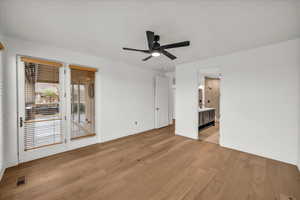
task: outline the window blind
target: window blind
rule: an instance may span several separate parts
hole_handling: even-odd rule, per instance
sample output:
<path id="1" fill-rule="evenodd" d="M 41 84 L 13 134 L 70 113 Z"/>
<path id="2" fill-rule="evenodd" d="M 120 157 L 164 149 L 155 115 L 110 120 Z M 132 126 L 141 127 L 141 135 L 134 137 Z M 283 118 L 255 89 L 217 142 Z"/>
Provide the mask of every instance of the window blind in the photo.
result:
<path id="1" fill-rule="evenodd" d="M 62 130 L 60 108 L 60 95 L 59 68 L 55 65 L 51 65 L 52 63 L 38 61 L 27 59 L 21 59 L 24 63 L 25 69 L 24 68 L 25 76 L 25 109 L 24 132 L 24 138 L 25 150 L 35 149 L 44 146 L 60 143 L 62 143 Z"/>
<path id="2" fill-rule="evenodd" d="M 97 69 L 95 68 L 89 67 L 85 67 L 77 65 L 69 65 L 70 70 L 71 69 L 84 71 L 97 72 Z"/>
<path id="3" fill-rule="evenodd" d="M 75 68 L 71 68 L 71 139 L 81 138 L 82 137 L 91 136 L 95 135 L 95 96 L 94 92 L 95 75 L 95 71 L 81 69 Z"/>
<path id="4" fill-rule="evenodd" d="M 36 58 L 28 57 L 23 56 L 22 58 L 21 56 L 21 61 L 24 62 L 29 63 L 40 64 L 49 66 L 54 67 L 62 67 L 63 65 L 62 63 L 50 61 Z"/>

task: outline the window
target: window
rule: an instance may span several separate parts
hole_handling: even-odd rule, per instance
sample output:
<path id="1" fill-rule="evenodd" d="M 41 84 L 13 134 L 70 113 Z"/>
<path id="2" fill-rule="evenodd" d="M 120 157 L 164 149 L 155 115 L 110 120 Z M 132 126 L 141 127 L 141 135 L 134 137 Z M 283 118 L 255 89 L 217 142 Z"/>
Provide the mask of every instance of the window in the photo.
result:
<path id="1" fill-rule="evenodd" d="M 70 66 L 71 70 L 71 139 L 75 139 L 88 136 L 94 136 L 95 134 L 95 92 L 94 88 L 95 80 L 95 71 L 86 70 L 83 68 L 78 67 Z"/>

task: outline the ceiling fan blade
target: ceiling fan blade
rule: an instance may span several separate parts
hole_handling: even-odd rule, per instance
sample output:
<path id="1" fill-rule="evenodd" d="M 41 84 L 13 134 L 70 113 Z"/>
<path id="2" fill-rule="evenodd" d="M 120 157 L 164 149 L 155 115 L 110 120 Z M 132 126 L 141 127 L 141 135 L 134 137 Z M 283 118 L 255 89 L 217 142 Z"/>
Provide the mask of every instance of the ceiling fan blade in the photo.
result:
<path id="1" fill-rule="evenodd" d="M 161 46 L 162 49 L 166 49 L 175 48 L 189 46 L 190 45 L 190 41 L 185 41 L 183 42 L 182 42 L 170 44 L 165 45 Z"/>
<path id="2" fill-rule="evenodd" d="M 163 50 L 160 52 L 172 60 L 176 59 L 177 57 L 167 51 Z"/>
<path id="3" fill-rule="evenodd" d="M 136 51 L 146 53 L 150 53 L 149 50 L 144 50 L 129 48 L 123 48 L 123 50 Z"/>
<path id="4" fill-rule="evenodd" d="M 151 58 L 152 58 L 152 55 L 151 55 L 143 59 L 142 60 L 142 61 L 146 61 Z"/>
<path id="5" fill-rule="evenodd" d="M 152 50 L 153 46 L 154 38 L 154 32 L 150 31 L 146 31 L 147 39 L 149 50 Z"/>

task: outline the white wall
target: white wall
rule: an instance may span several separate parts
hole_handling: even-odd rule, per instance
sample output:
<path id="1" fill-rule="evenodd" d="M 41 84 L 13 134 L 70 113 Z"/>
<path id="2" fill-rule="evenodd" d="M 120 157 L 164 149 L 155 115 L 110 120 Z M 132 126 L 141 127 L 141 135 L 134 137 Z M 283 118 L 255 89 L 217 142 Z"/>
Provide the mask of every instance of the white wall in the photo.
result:
<path id="1" fill-rule="evenodd" d="M 221 85 L 221 110 L 220 133 L 221 133 L 220 144 L 223 146 L 243 151 L 293 164 L 297 164 L 299 126 L 300 78 L 300 39 L 279 43 L 250 50 L 191 63 L 176 66 L 176 134 L 196 139 L 197 137 L 197 123 L 198 119 L 197 110 L 197 95 L 198 73 L 199 69 L 210 68 L 219 68 L 223 77 Z"/>
<path id="2" fill-rule="evenodd" d="M 174 83 L 173 84 L 173 79 L 175 79 L 175 72 L 168 72 L 164 74 L 168 77 L 169 77 L 169 120 L 171 125 L 173 123 L 173 119 L 175 119 L 175 90 L 176 90 L 175 87 L 176 87 Z"/>
<path id="3" fill-rule="evenodd" d="M 300 172 L 300 129 L 299 131 L 298 134 L 299 132 L 298 139 L 298 169 Z M 299 102 L 298 108 L 299 110 L 299 120 L 300 118 L 300 100 Z M 300 124 L 300 119 L 298 123 Z M 299 75 L 300 77 L 300 72 Z M 300 81 L 299 84 L 300 86 Z M 300 6 L 300 3 L 299 4 Z"/>
<path id="4" fill-rule="evenodd" d="M 177 86 L 173 85 L 172 90 L 172 97 L 173 101 L 172 110 L 172 119 L 176 119 L 176 109 L 175 111 L 176 107 L 175 104 L 176 106 L 176 87 Z"/>
<path id="5" fill-rule="evenodd" d="M 101 95 L 102 103 L 102 120 L 101 137 L 102 141 L 106 141 L 152 129 L 154 128 L 154 78 L 155 72 L 129 67 L 123 64 L 115 65 L 109 64 L 111 65 L 101 67 L 102 89 Z M 137 126 L 133 123 L 137 121 Z"/>
<path id="6" fill-rule="evenodd" d="M 7 63 L 4 69 L 4 77 L 5 97 L 4 101 L 5 107 L 4 109 L 5 115 L 4 123 L 5 157 L 6 166 L 12 166 L 17 164 L 17 115 L 17 101 L 16 60 L 16 55 L 26 55 L 60 61 L 67 63 L 80 64 L 99 68 L 96 78 L 96 131 L 98 138 L 90 140 L 90 144 L 102 141 L 106 141 L 155 128 L 154 127 L 154 76 L 159 73 L 118 62 L 114 62 L 110 60 L 75 52 L 40 44 L 7 38 Z M 134 121 L 138 121 L 138 126 L 134 125 Z"/>
<path id="7" fill-rule="evenodd" d="M 3 130 L 3 113 L 2 102 L 3 94 L 2 96 L 3 90 L 3 71 L 3 51 L 0 51 L 0 181 L 4 172 L 4 153 Z"/>

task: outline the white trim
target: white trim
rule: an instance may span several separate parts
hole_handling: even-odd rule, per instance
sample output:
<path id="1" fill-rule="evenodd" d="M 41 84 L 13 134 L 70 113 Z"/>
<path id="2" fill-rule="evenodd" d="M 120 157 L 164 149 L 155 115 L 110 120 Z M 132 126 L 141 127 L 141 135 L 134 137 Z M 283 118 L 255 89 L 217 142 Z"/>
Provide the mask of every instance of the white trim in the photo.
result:
<path id="1" fill-rule="evenodd" d="M 175 136 L 176 135 L 183 137 L 187 139 L 194 140 L 198 140 L 198 138 L 199 140 L 198 135 L 196 137 L 190 136 L 185 135 L 177 132 L 175 132 Z"/>
<path id="2" fill-rule="evenodd" d="M 283 159 L 279 157 L 275 157 L 275 156 L 257 151 L 255 149 L 243 148 L 245 147 L 229 144 L 226 142 L 220 140 L 220 146 L 223 147 L 227 148 L 241 152 L 253 155 L 262 157 L 264 158 L 273 160 L 289 164 L 294 165 L 296 165 L 294 160 L 283 158 L 285 159 Z"/>
<path id="3" fill-rule="evenodd" d="M 6 161 L 4 164 L 4 168 L 7 169 L 11 167 L 17 166 L 19 164 L 19 160 L 14 160 L 12 161 Z"/>
<path id="4" fill-rule="evenodd" d="M 69 143 L 67 144 L 69 145 L 58 145 L 47 147 L 45 147 L 37 150 L 40 150 L 36 152 L 32 152 L 31 154 L 25 154 L 19 162 L 19 163 L 23 163 L 38 159 L 43 158 L 57 154 L 81 148 L 87 146 L 99 143 L 95 139 L 96 136 L 93 137 L 85 138 L 81 140 L 73 141 Z"/>
<path id="5" fill-rule="evenodd" d="M 0 182 L 2 179 L 6 168 L 2 168 L 4 169 L 1 169 L 0 174 Z"/>

